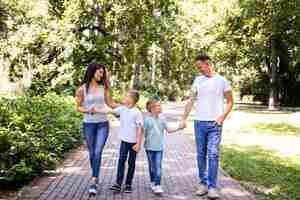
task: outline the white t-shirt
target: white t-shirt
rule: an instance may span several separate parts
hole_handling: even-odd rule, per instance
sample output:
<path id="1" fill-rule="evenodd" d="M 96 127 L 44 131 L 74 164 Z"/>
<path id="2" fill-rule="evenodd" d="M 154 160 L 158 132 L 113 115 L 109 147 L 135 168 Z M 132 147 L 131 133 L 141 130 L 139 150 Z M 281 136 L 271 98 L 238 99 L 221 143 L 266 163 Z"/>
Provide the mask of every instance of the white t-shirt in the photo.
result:
<path id="1" fill-rule="evenodd" d="M 137 141 L 137 127 L 143 127 L 143 118 L 142 114 L 139 109 L 135 107 L 131 108 L 129 108 L 125 106 L 122 105 L 114 109 L 113 112 L 119 115 L 120 115 L 120 126 L 119 137 L 122 141 L 130 143 L 136 143 Z"/>
<path id="2" fill-rule="evenodd" d="M 231 90 L 230 82 L 220 75 L 215 75 L 212 77 L 200 76 L 196 77 L 193 83 L 192 88 L 192 94 L 196 101 L 196 110 L 195 114 L 196 120 L 205 121 L 214 121 L 218 117 L 224 113 L 224 92 Z"/>

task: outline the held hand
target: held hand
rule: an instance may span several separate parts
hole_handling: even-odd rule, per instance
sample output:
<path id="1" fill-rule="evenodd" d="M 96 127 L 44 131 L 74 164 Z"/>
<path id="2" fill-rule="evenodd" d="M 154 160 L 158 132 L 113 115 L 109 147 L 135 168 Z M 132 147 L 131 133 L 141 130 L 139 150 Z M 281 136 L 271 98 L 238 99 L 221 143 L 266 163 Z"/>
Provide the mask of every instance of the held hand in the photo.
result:
<path id="1" fill-rule="evenodd" d="M 94 114 L 95 113 L 102 113 L 106 114 L 107 112 L 107 111 L 105 107 L 101 108 L 93 107 Z"/>
<path id="2" fill-rule="evenodd" d="M 181 121 L 179 124 L 178 128 L 181 129 L 187 128 L 186 127 L 186 121 Z"/>
<path id="3" fill-rule="evenodd" d="M 140 150 L 140 145 L 138 144 L 136 144 L 132 147 L 134 151 L 138 153 Z"/>
<path id="4" fill-rule="evenodd" d="M 222 125 L 223 124 L 225 120 L 225 117 L 226 116 L 222 115 L 220 116 L 215 120 L 218 125 Z"/>

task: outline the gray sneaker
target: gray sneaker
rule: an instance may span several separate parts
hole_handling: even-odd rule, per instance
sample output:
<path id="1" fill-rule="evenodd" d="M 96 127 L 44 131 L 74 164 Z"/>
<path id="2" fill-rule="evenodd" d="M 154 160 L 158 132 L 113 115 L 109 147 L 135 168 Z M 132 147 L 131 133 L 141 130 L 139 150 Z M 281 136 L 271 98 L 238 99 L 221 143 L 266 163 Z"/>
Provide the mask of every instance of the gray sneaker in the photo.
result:
<path id="1" fill-rule="evenodd" d="M 208 193 L 208 189 L 207 185 L 203 184 L 201 184 L 198 186 L 198 190 L 196 192 L 197 197 L 198 196 L 202 196 Z"/>
<path id="2" fill-rule="evenodd" d="M 97 193 L 97 186 L 98 185 L 94 184 L 90 186 L 88 191 L 90 195 L 96 195 Z"/>
<path id="3" fill-rule="evenodd" d="M 210 199 L 220 199 L 220 195 L 218 190 L 215 188 L 210 188 L 208 191 L 208 195 L 206 196 Z"/>

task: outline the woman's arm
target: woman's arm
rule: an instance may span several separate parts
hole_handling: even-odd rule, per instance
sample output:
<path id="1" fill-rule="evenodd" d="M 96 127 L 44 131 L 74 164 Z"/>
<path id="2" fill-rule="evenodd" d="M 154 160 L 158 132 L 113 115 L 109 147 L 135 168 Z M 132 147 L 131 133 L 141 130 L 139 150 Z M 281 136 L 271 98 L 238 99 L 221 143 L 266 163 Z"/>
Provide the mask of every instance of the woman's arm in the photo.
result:
<path id="1" fill-rule="evenodd" d="M 82 104 L 82 103 L 84 99 L 84 95 L 83 86 L 79 87 L 76 91 L 75 99 L 76 103 L 76 109 L 78 112 L 87 113 L 92 111 L 90 110 L 89 110 L 83 107 Z"/>
<path id="2" fill-rule="evenodd" d="M 113 109 L 118 108 L 116 107 L 121 106 L 115 102 L 111 97 L 109 89 L 105 89 L 104 94 L 104 98 L 105 102 L 107 105 L 108 106 Z"/>

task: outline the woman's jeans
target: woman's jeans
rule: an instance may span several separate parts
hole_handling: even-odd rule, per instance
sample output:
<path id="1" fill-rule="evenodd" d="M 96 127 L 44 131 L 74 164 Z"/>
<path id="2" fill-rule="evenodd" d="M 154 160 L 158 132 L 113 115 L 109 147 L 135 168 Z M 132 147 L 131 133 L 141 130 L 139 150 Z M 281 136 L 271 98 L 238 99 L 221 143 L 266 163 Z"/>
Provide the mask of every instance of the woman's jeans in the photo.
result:
<path id="1" fill-rule="evenodd" d="M 90 164 L 92 171 L 92 177 L 96 177 L 98 183 L 98 178 L 100 173 L 100 169 L 102 156 L 103 149 L 106 143 L 109 133 L 109 123 L 107 122 L 100 122 L 98 123 L 84 123 L 83 125 L 85 138 L 89 152 Z"/>

